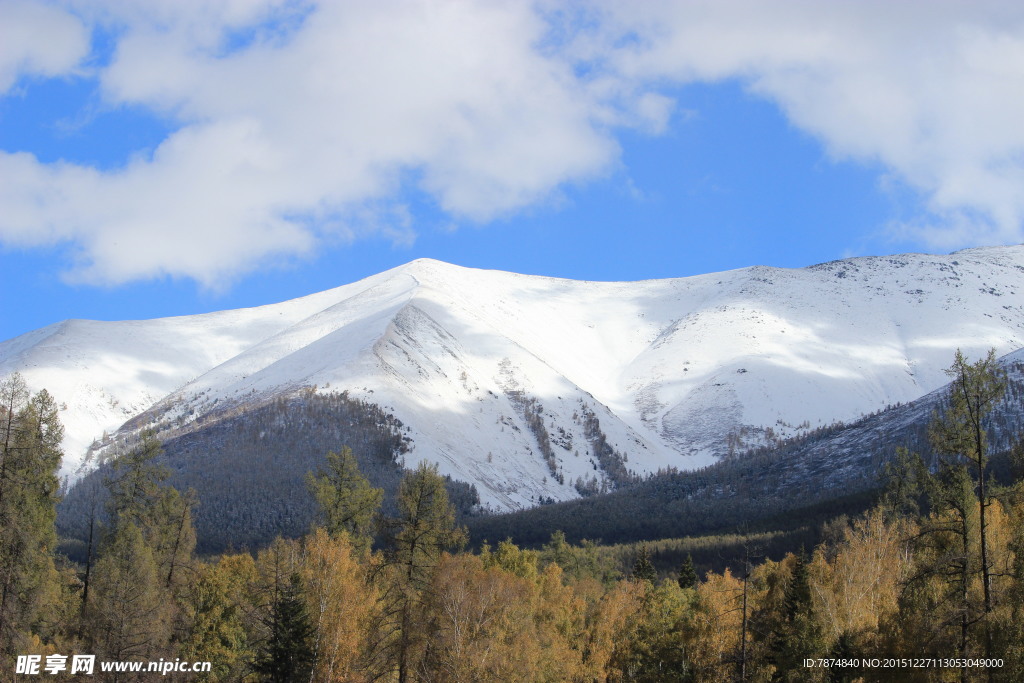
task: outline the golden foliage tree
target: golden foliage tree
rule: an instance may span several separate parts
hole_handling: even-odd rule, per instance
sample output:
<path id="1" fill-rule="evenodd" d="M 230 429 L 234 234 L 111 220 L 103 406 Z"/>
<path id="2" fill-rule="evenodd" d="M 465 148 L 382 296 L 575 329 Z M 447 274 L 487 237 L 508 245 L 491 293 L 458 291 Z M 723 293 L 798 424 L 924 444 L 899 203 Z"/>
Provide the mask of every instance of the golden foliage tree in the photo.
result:
<path id="1" fill-rule="evenodd" d="M 365 565 L 359 562 L 360 555 L 344 530 L 333 537 L 319 527 L 306 539 L 304 561 L 299 573 L 303 584 L 307 610 L 315 631 L 313 650 L 315 659 L 312 680 L 318 683 L 336 683 L 364 680 L 358 666 L 360 656 L 364 652 L 370 626 L 377 603 L 376 589 L 368 583 Z"/>

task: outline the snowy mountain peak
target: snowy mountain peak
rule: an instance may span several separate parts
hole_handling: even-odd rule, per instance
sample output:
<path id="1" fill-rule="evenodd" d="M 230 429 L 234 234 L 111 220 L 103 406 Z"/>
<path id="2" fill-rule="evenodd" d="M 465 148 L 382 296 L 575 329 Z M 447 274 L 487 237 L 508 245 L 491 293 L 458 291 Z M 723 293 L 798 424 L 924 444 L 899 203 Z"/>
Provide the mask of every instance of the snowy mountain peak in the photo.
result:
<path id="1" fill-rule="evenodd" d="M 343 391 L 387 408 L 409 427 L 414 449 L 406 458 L 439 461 L 443 472 L 476 484 L 485 502 L 505 509 L 576 496 L 578 489 L 669 466 L 692 469 L 723 455 L 915 399 L 942 385 L 956 347 L 975 357 L 994 347 L 1000 355 L 1024 347 L 1024 246 L 964 250 L 947 256 L 915 254 L 847 259 L 793 270 L 760 266 L 686 278 L 623 282 L 583 282 L 462 267 L 422 258 L 357 282 L 290 301 L 253 308 L 143 321 L 64 321 L 0 344 L 0 375 L 19 370 L 34 388 L 45 387 L 66 405 L 65 475 L 79 472 L 90 446 L 132 419 L 132 429 L 149 422 L 184 430 L 198 415 L 246 405 L 315 385 L 319 391 Z"/>

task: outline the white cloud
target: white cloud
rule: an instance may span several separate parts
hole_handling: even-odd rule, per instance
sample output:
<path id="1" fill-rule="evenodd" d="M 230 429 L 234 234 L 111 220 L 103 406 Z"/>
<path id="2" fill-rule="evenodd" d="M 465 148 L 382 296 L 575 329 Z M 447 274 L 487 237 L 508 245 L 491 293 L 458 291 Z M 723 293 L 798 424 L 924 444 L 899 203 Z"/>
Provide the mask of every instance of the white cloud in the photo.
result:
<path id="1" fill-rule="evenodd" d="M 401 203 L 403 183 L 416 182 L 455 220 L 485 221 L 551 197 L 561 186 L 606 173 L 619 159 L 615 131 L 626 126 L 657 135 L 666 129 L 676 105 L 666 94 L 677 83 L 738 78 L 779 105 L 794 124 L 818 138 L 832 156 L 876 163 L 927 198 L 933 213 L 899 228 L 937 246 L 1021 240 L 1024 199 L 1024 11 L 1009 3 L 905 2 L 766 2 L 518 3 L 485 0 L 342 2 L 159 0 L 70 2 L 72 16 L 45 5 L 17 4 L 19 43 L 0 42 L 0 93 L 24 74 L 55 75 L 72 71 L 83 59 L 83 24 L 107 26 L 118 37 L 114 59 L 94 72 L 107 105 L 150 107 L 180 124 L 149 158 L 138 157 L 116 171 L 41 162 L 26 154 L 0 153 L 0 242 L 21 245 L 72 243 L 81 254 L 72 276 L 86 281 L 116 283 L 162 274 L 189 277 L 214 287 L 269 260 L 312 254 L 322 240 L 377 232 L 406 243 L 413 239 L 410 217 Z M 59 50 L 48 37 L 66 33 Z"/>
<path id="2" fill-rule="evenodd" d="M 756 93 L 777 102 L 793 124 L 817 137 L 834 157 L 882 164 L 891 174 L 924 195 L 932 214 L 901 228 L 932 247 L 959 247 L 971 244 L 1018 242 L 1024 239 L 1024 67 L 1024 6 L 1010 2 L 887 2 L 765 2 L 742 0 L 733 2 L 685 2 L 609 3 L 600 26 L 604 42 L 609 46 L 626 34 L 640 37 L 615 52 L 614 67 L 625 78 L 637 80 L 671 78 L 682 81 L 740 78 Z"/>
<path id="3" fill-rule="evenodd" d="M 326 232 L 350 232 L 337 218 L 365 215 L 367 207 L 393 197 L 411 172 L 447 213 L 481 222 L 543 199 L 564 183 L 602 172 L 618 153 L 613 139 L 594 121 L 600 107 L 573 76 L 570 64 L 539 54 L 534 48 L 546 27 L 527 5 L 514 3 L 422 2 L 327 3 L 311 10 L 299 7 L 286 38 L 257 31 L 251 43 L 234 50 L 225 49 L 225 33 L 245 24 L 230 12 L 197 21 L 190 11 L 202 13 L 209 3 L 156 3 L 147 15 L 135 4 L 109 3 L 96 20 L 122 26 L 114 60 L 98 73 L 101 90 L 109 104 L 143 105 L 175 117 L 182 126 L 158 147 L 151 159 L 137 159 L 118 171 L 35 164 L 24 156 L 0 156 L 5 175 L 17 173 L 17 184 L 5 192 L 0 217 L 0 239 L 24 244 L 71 240 L 81 247 L 82 260 L 72 276 L 91 282 L 119 282 L 160 274 L 187 276 L 213 286 L 272 257 L 307 254 Z M 408 226 L 358 219 L 403 242 L 409 242 Z M 262 21 L 275 12 L 289 20 L 287 9 L 269 7 L 244 19 Z"/>
<path id="4" fill-rule="evenodd" d="M 89 37 L 84 25 L 72 16 L 57 8 L 21 0 L 4 0 L 0 5 L 0 95 L 7 93 L 22 75 L 49 77 L 64 75 L 72 71 L 89 52 Z"/>

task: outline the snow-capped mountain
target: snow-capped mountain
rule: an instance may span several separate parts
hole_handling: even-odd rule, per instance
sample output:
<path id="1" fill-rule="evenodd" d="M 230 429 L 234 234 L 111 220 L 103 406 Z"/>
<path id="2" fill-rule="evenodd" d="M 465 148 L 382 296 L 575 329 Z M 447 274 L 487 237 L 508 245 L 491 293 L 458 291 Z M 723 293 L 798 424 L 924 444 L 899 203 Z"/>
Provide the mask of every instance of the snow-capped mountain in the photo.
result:
<path id="1" fill-rule="evenodd" d="M 694 277 L 622 283 L 582 282 L 465 268 L 422 259 L 346 286 L 291 301 L 250 309 L 146 321 L 67 321 L 0 343 L 0 375 L 19 370 L 33 388 L 46 388 L 67 406 L 64 475 L 74 476 L 89 465 L 88 447 L 130 420 L 132 430 L 150 423 L 181 429 L 197 418 L 315 385 L 319 391 L 342 391 L 386 408 L 408 426 L 413 448 L 405 459 L 439 461 L 442 472 L 477 485 L 484 502 L 501 509 L 576 496 L 576 484 L 598 484 L 627 470 L 641 474 L 669 466 L 688 469 L 708 464 L 721 454 L 791 436 L 838 420 L 849 421 L 895 403 L 911 401 L 943 385 L 956 348 L 975 358 L 993 347 L 1000 356 L 1024 346 L 1024 246 L 964 250 L 947 256 L 910 255 L 848 259 L 800 269 L 756 267 Z"/>

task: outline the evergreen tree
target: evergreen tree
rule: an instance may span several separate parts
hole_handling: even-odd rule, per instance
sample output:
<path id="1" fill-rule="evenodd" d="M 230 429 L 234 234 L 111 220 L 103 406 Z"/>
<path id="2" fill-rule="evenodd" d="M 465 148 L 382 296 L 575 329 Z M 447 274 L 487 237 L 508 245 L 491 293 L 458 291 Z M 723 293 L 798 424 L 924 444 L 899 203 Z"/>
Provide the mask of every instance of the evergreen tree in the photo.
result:
<path id="1" fill-rule="evenodd" d="M 170 486 L 161 490 L 151 516 L 150 539 L 158 566 L 161 583 L 177 597 L 181 598 L 187 588 L 187 582 L 193 577 L 196 534 L 192 522 L 192 509 L 195 504 L 195 493 L 191 490 L 183 495 Z"/>
<path id="2" fill-rule="evenodd" d="M 88 489 L 86 495 L 87 504 L 85 510 L 85 517 L 87 526 L 84 570 L 82 574 L 82 587 L 79 611 L 80 620 L 79 629 L 80 637 L 85 626 L 85 618 L 89 603 L 92 574 L 100 539 L 100 517 L 100 481 L 94 477 L 81 481 L 78 486 Z"/>
<path id="3" fill-rule="evenodd" d="M 408 473 L 402 481 L 398 497 L 399 516 L 385 524 L 390 533 L 391 549 L 389 553 L 390 563 L 402 568 L 402 572 L 411 584 L 418 588 L 425 587 L 443 551 L 459 547 L 465 542 L 465 531 L 455 526 L 454 510 L 450 504 L 443 477 L 439 476 L 436 464 L 420 463 L 416 470 Z"/>
<path id="4" fill-rule="evenodd" d="M 647 581 L 653 583 L 657 578 L 657 572 L 650 560 L 648 549 L 646 545 L 641 545 L 637 553 L 632 572 L 632 579 L 640 581 Z"/>
<path id="5" fill-rule="evenodd" d="M 110 493 L 107 503 L 110 532 L 114 533 L 121 524 L 130 523 L 139 527 L 157 562 L 162 585 L 171 590 L 176 598 L 181 598 L 187 570 L 193 567 L 196 536 L 192 520 L 192 510 L 196 504 L 196 495 L 191 489 L 183 495 L 172 487 L 161 485 L 168 475 L 168 469 L 153 462 L 161 453 L 161 445 L 152 431 L 144 431 L 138 444 L 119 455 L 112 463 L 112 475 L 104 481 Z"/>
<path id="6" fill-rule="evenodd" d="M 932 476 L 919 453 L 911 453 L 904 445 L 896 448 L 896 455 L 894 461 L 886 464 L 882 478 L 885 483 L 882 500 L 883 508 L 891 518 L 904 518 L 917 519 L 929 512 L 929 493 L 932 482 Z"/>
<path id="7" fill-rule="evenodd" d="M 270 614 L 265 624 L 271 634 L 259 653 L 254 669 L 267 683 L 291 683 L 309 680 L 313 665 L 314 655 L 312 647 L 313 631 L 303 600 L 299 576 L 292 573 L 287 583 L 281 586 L 272 604 Z"/>
<path id="8" fill-rule="evenodd" d="M 551 535 L 550 541 L 544 544 L 541 551 L 540 558 L 544 565 L 553 563 L 558 565 L 565 573 L 575 569 L 575 560 L 572 547 L 567 542 L 564 532 L 560 530 L 556 530 Z"/>
<path id="9" fill-rule="evenodd" d="M 56 544 L 55 522 L 58 485 L 56 473 L 62 455 L 59 449 L 63 434 L 54 401 L 45 390 L 30 396 L 23 379 L 16 374 L 0 382 L 0 654 L 11 656 L 21 651 L 30 633 L 39 630 L 40 623 L 48 610 L 53 608 L 52 599 L 58 579 L 52 554 Z"/>
<path id="10" fill-rule="evenodd" d="M 808 562 L 808 558 L 805 549 L 801 547 L 800 552 L 793 560 L 793 566 L 790 580 L 785 589 L 784 598 L 784 607 L 785 621 L 776 640 L 777 648 L 774 653 L 780 680 L 802 680 L 805 673 L 801 663 L 804 658 L 823 655 L 824 642 L 813 609 Z"/>
<path id="11" fill-rule="evenodd" d="M 801 547 L 799 554 L 795 556 L 791 579 L 785 590 L 785 606 L 787 620 L 791 622 L 800 614 L 809 610 L 811 603 L 811 595 L 808 569 L 807 564 L 808 560 L 805 548 Z"/>
<path id="12" fill-rule="evenodd" d="M 358 547 L 368 548 L 371 540 L 374 519 L 380 507 L 383 496 L 383 489 L 373 488 L 359 470 L 358 463 L 350 448 L 345 446 L 340 453 L 328 452 L 326 470 L 321 470 L 315 475 L 307 473 L 307 485 L 317 501 L 327 532 L 333 537 L 345 532 Z"/>
<path id="13" fill-rule="evenodd" d="M 829 657 L 836 660 L 859 663 L 860 657 L 855 644 L 855 639 L 849 632 L 843 632 L 837 640 L 829 653 Z M 859 666 L 850 666 L 844 667 L 834 666 L 829 668 L 828 683 L 851 683 L 864 680 L 863 671 Z"/>
<path id="14" fill-rule="evenodd" d="M 679 569 L 677 581 L 680 588 L 687 589 L 695 588 L 698 582 L 698 578 L 692 560 L 692 554 L 688 553 L 686 558 L 683 562 Z"/>
<path id="15" fill-rule="evenodd" d="M 974 550 L 977 545 L 979 531 L 974 481 L 964 464 L 946 462 L 941 463 L 939 472 L 931 481 L 931 505 L 934 511 L 923 523 L 916 547 L 917 569 L 904 596 L 903 604 L 911 609 L 902 610 L 901 616 L 909 623 L 919 623 L 923 627 L 917 636 L 931 645 L 932 652 L 953 651 L 962 659 L 971 656 L 974 644 L 973 627 L 984 615 L 975 598 L 973 588 L 978 571 L 978 558 Z"/>
<path id="16" fill-rule="evenodd" d="M 177 640 L 187 639 L 183 615 L 190 581 L 196 577 L 185 569 L 194 569 L 195 532 L 190 519 L 194 496 L 191 492 L 183 496 L 173 488 L 160 485 L 169 472 L 154 462 L 161 452 L 161 445 L 152 431 L 144 431 L 138 444 L 118 455 L 111 465 L 112 473 L 104 482 L 110 492 L 107 502 L 108 522 L 99 545 L 99 559 L 89 571 L 89 594 L 83 593 L 83 611 L 89 623 L 82 624 L 82 632 L 92 632 L 93 641 L 106 638 L 97 634 L 97 629 L 110 628 L 105 612 L 113 608 L 115 614 L 152 614 L 160 623 L 154 623 L 148 631 L 166 635 L 167 642 L 159 645 L 157 637 L 148 638 L 144 652 L 152 653 L 168 646 L 171 632 L 178 626 Z M 127 565 L 138 564 L 134 571 L 147 572 L 146 584 L 137 590 L 122 589 L 121 584 L 131 575 Z M 160 610 L 150 608 L 154 601 L 160 604 Z M 151 578 L 147 567 L 151 562 L 153 566 Z M 101 594 L 101 587 L 105 587 L 107 594 Z"/>

